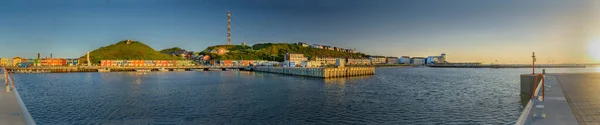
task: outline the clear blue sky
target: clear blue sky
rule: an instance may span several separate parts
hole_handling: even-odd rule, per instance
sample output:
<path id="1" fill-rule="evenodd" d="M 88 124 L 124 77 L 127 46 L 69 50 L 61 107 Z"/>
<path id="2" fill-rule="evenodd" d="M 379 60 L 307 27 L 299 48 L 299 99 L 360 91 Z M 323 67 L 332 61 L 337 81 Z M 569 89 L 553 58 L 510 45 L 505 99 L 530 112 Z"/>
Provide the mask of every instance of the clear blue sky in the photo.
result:
<path id="1" fill-rule="evenodd" d="M 200 51 L 211 45 L 226 44 L 227 9 L 232 11 L 232 44 L 239 44 L 245 42 L 252 44 L 260 42 L 299 42 L 316 43 L 357 49 L 368 54 L 390 56 L 418 56 L 437 55 L 445 51 L 451 60 L 462 61 L 479 61 L 488 62 L 492 60 L 525 62 L 532 51 L 538 52 L 543 60 L 562 60 L 568 62 L 588 56 L 585 46 L 589 41 L 584 38 L 590 35 L 581 30 L 592 25 L 589 17 L 596 17 L 590 8 L 593 4 L 587 0 L 506 0 L 498 1 L 476 0 L 292 0 L 109 0 L 1 0 L 0 5 L 0 57 L 35 57 L 38 52 L 45 56 L 52 52 L 55 57 L 79 57 L 88 51 L 126 39 L 138 40 L 158 50 L 173 47 L 181 47 L 189 50 Z"/>

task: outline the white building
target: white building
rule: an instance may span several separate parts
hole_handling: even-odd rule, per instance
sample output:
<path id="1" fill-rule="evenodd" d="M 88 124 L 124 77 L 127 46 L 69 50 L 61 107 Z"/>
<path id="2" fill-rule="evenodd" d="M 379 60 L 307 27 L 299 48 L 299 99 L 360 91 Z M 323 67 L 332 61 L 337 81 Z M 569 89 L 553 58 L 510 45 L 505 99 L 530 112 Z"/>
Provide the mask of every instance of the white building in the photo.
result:
<path id="1" fill-rule="evenodd" d="M 446 55 L 447 54 L 443 53 L 439 56 L 429 56 L 426 60 L 426 64 L 433 64 L 446 63 Z"/>
<path id="2" fill-rule="evenodd" d="M 312 44 L 314 45 L 310 45 L 310 47 L 319 49 L 323 49 L 323 46 L 318 44 Z"/>
<path id="3" fill-rule="evenodd" d="M 350 65 L 370 65 L 371 63 L 371 59 L 369 58 L 348 58 L 347 60 L 347 64 Z"/>
<path id="4" fill-rule="evenodd" d="M 412 57 L 411 60 L 411 64 L 419 65 L 423 65 L 426 64 L 426 58 L 422 57 Z"/>
<path id="5" fill-rule="evenodd" d="M 398 59 L 400 58 L 396 57 L 386 57 L 386 63 L 389 64 L 397 64 L 398 63 Z"/>
<path id="6" fill-rule="evenodd" d="M 299 42 L 296 44 L 302 47 L 309 47 L 309 45 L 305 43 L 301 42 Z"/>
<path id="7" fill-rule="evenodd" d="M 312 61 L 315 63 L 323 64 L 328 65 L 332 65 L 336 63 L 336 59 L 338 58 L 326 57 L 315 57 Z"/>
<path id="8" fill-rule="evenodd" d="M 303 56 L 305 55 L 301 54 L 287 53 L 286 52 L 285 58 L 284 56 L 285 61 L 288 66 L 295 65 L 299 65 L 302 63 L 300 62 L 308 61 L 308 59 Z"/>
<path id="9" fill-rule="evenodd" d="M 370 59 L 371 59 L 371 63 L 374 64 L 385 64 L 386 62 L 386 57 L 384 56 L 371 56 Z"/>
<path id="10" fill-rule="evenodd" d="M 408 56 L 403 56 L 399 58 L 398 61 L 399 64 L 410 64 L 411 62 L 411 58 Z"/>

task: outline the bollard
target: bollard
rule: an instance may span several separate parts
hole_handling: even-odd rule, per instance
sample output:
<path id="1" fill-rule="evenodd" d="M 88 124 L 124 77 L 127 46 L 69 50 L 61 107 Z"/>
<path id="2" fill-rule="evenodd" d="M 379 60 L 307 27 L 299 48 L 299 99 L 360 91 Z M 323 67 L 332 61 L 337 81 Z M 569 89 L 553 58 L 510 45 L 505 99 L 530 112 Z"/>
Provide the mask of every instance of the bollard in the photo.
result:
<path id="1" fill-rule="evenodd" d="M 532 117 L 537 118 L 543 118 L 541 119 L 545 118 L 545 114 L 543 112 L 544 107 L 545 107 L 543 103 L 543 98 L 542 100 L 536 99 L 534 99 L 533 103 L 535 104 L 535 108 L 534 106 Z"/>
<path id="2" fill-rule="evenodd" d="M 544 68 L 542 74 L 545 74 L 545 70 Z"/>

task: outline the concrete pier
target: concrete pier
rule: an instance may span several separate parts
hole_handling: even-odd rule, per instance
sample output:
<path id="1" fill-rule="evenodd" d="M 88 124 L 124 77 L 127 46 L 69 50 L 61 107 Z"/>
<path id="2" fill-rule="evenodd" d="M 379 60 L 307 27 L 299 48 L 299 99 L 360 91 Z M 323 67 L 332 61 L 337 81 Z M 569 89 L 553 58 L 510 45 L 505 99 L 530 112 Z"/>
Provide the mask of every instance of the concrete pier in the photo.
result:
<path id="1" fill-rule="evenodd" d="M 14 91 L 8 92 L 3 91 L 1 92 L 0 93 L 0 124 L 3 125 L 26 125 L 26 122 L 16 97 Z"/>
<path id="2" fill-rule="evenodd" d="M 254 71 L 276 73 L 293 75 L 306 76 L 314 77 L 327 78 L 346 77 L 359 76 L 370 75 L 374 75 L 375 69 L 374 67 L 352 67 L 338 68 L 308 67 L 310 68 L 302 67 L 253 67 Z"/>
<path id="3" fill-rule="evenodd" d="M 521 74 L 520 77 L 520 91 L 521 95 L 524 95 L 531 96 L 534 90 L 534 87 L 540 82 L 541 82 L 542 77 L 539 77 L 536 79 L 536 74 Z M 538 83 L 535 83 L 536 80 Z M 528 99 L 530 99 L 529 97 Z"/>
<path id="4" fill-rule="evenodd" d="M 538 96 L 542 91 L 545 92 L 545 96 L 539 100 L 533 99 L 528 102 L 516 124 L 520 125 L 524 124 L 531 125 L 600 125 L 600 73 L 581 73 L 559 74 L 555 74 L 547 73 L 545 76 L 545 91 L 538 87 Z"/>
<path id="5" fill-rule="evenodd" d="M 8 93 L 5 89 L 5 79 L 9 82 L 12 82 L 11 77 L 5 78 L 5 71 L 0 78 L 2 85 L 2 91 L 0 91 L 0 125 L 35 125 L 35 123 L 31 117 L 20 97 L 17 90 L 11 87 L 10 86 L 11 89 Z"/>

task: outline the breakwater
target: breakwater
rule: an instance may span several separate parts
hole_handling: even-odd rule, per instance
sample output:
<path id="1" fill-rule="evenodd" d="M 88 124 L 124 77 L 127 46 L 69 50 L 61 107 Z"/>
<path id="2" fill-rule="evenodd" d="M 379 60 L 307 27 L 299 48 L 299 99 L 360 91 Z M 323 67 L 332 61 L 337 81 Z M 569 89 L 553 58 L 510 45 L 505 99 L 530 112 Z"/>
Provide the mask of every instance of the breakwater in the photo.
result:
<path id="1" fill-rule="evenodd" d="M 356 67 L 334 68 L 329 68 L 317 67 L 313 68 L 297 67 L 253 67 L 253 71 L 267 72 L 293 75 L 306 76 L 312 77 L 327 78 L 348 77 L 357 76 L 374 75 L 375 69 L 374 67 Z"/>

